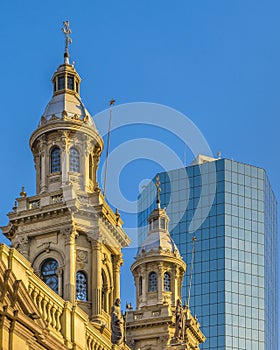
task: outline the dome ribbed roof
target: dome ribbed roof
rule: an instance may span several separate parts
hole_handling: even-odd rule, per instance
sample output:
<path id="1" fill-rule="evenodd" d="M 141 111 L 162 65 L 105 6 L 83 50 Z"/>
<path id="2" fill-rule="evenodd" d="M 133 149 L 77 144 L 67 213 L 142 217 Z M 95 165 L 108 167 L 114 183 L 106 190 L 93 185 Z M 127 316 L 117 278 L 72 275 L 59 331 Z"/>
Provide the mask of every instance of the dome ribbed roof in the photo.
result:
<path id="1" fill-rule="evenodd" d="M 166 209 L 161 209 L 159 204 L 158 208 L 154 209 L 150 215 L 148 220 L 149 224 L 149 230 L 148 235 L 145 241 L 141 245 L 138 250 L 137 255 L 141 255 L 144 250 L 146 253 L 152 251 L 160 251 L 158 250 L 174 253 L 176 252 L 179 253 L 179 251 L 168 230 L 168 223 L 169 219 L 166 213 Z"/>
<path id="2" fill-rule="evenodd" d="M 65 111 L 69 117 L 73 117 L 77 119 L 84 120 L 88 116 L 88 123 L 95 127 L 93 120 L 89 113 L 82 102 L 80 98 L 77 94 L 71 94 L 66 92 L 56 95 L 55 94 L 47 105 L 43 115 L 46 121 L 48 121 L 55 117 L 59 119 L 63 119 Z"/>
<path id="3" fill-rule="evenodd" d="M 179 251 L 175 243 L 171 237 L 168 231 L 158 231 L 156 232 L 149 233 L 149 234 L 147 238 L 141 245 L 138 249 L 138 251 L 137 255 L 141 254 L 144 250 L 146 254 L 147 253 L 151 251 L 158 251 L 160 248 L 163 252 L 164 251 L 172 253 L 179 252 Z"/>

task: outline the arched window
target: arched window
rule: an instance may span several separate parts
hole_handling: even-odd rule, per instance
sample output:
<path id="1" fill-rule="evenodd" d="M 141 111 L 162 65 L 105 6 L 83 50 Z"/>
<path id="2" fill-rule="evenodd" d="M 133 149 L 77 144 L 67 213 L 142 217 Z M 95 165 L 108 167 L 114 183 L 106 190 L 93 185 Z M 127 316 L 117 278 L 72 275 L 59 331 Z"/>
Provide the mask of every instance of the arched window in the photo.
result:
<path id="1" fill-rule="evenodd" d="M 74 76 L 72 75 L 68 75 L 67 78 L 67 88 L 71 90 L 74 90 Z"/>
<path id="2" fill-rule="evenodd" d="M 160 228 L 162 229 L 166 229 L 165 219 L 164 218 L 160 218 Z"/>
<path id="3" fill-rule="evenodd" d="M 80 271 L 79 270 L 76 274 L 76 299 L 82 301 L 87 301 L 87 278 L 84 272 Z"/>
<path id="4" fill-rule="evenodd" d="M 142 294 L 142 287 L 143 283 L 142 280 L 142 276 L 140 276 L 139 279 L 139 296 L 143 295 Z"/>
<path id="5" fill-rule="evenodd" d="M 80 158 L 79 151 L 75 148 L 72 147 L 70 150 L 70 171 L 75 172 L 80 172 Z"/>
<path id="6" fill-rule="evenodd" d="M 149 275 L 148 284 L 148 291 L 151 292 L 157 292 L 157 274 L 155 272 L 151 272 Z"/>
<path id="7" fill-rule="evenodd" d="M 57 293 L 58 293 L 58 277 L 57 273 L 58 263 L 55 259 L 48 259 L 44 261 L 41 267 L 41 273 L 42 279 L 51 289 Z"/>
<path id="8" fill-rule="evenodd" d="M 59 172 L 61 171 L 60 158 L 60 149 L 58 147 L 54 147 L 51 153 L 51 173 Z"/>
<path id="9" fill-rule="evenodd" d="M 171 291 L 171 282 L 169 273 L 165 272 L 164 275 L 164 291 Z"/>

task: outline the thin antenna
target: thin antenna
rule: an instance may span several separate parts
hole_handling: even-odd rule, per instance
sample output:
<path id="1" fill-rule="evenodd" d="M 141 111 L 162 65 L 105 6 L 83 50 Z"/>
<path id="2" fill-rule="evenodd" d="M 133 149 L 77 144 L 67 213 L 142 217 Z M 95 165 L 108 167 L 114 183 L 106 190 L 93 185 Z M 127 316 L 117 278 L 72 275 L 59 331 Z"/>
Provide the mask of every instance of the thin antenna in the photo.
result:
<path id="1" fill-rule="evenodd" d="M 195 252 L 195 248 L 196 236 L 193 236 L 192 241 L 192 256 L 190 270 L 190 281 L 188 293 L 188 299 L 187 304 L 190 308 L 190 299 L 192 283 L 193 271 L 194 260 Z"/>
<path id="2" fill-rule="evenodd" d="M 115 101 L 116 100 L 112 99 L 110 101 L 110 115 L 108 129 L 107 145 L 106 152 L 105 168 L 104 177 L 104 192 L 103 190 L 104 200 L 106 197 L 106 184 L 107 176 L 108 164 L 108 160 L 110 144 L 111 129 L 112 119 L 112 111 Z"/>

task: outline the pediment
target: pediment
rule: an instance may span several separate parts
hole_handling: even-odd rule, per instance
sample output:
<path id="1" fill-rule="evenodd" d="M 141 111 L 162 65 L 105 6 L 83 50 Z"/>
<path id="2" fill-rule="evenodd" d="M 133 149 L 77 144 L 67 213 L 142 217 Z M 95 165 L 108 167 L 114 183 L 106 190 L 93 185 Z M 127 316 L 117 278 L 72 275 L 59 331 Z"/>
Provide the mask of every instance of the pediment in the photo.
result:
<path id="1" fill-rule="evenodd" d="M 42 328 L 46 328 L 45 322 L 41 319 L 39 311 L 22 280 L 19 277 L 21 276 L 16 276 L 12 269 L 7 268 L 2 260 L 0 260 L 0 305 L 22 313 L 28 317 L 32 320 L 39 326 Z"/>

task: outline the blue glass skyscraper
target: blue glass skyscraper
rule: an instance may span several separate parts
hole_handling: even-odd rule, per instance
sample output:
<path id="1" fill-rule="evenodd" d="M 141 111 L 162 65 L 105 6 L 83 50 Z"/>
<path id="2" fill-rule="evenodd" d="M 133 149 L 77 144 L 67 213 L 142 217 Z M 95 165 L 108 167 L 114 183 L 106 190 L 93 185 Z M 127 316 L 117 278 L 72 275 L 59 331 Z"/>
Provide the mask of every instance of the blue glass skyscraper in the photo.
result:
<path id="1" fill-rule="evenodd" d="M 170 232 L 190 270 L 192 243 L 192 238 L 196 236 L 190 307 L 198 317 L 207 340 L 200 349 L 242 350 L 278 350 L 278 249 L 277 226 L 277 203 L 265 171 L 257 167 L 225 159 L 214 160 L 195 164 L 182 169 L 160 173 L 162 206 L 166 206 L 170 221 Z M 138 220 L 139 228 L 139 241 L 143 240 L 146 234 L 146 227 L 148 215 L 154 206 L 154 184 L 150 183 L 140 195 Z M 187 302 L 190 283 L 190 273 L 187 273 L 183 285 L 183 297 Z"/>

